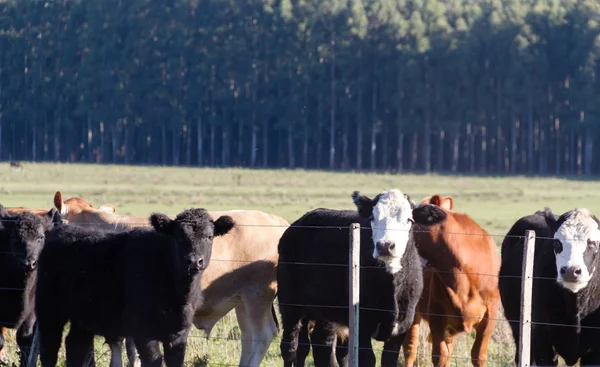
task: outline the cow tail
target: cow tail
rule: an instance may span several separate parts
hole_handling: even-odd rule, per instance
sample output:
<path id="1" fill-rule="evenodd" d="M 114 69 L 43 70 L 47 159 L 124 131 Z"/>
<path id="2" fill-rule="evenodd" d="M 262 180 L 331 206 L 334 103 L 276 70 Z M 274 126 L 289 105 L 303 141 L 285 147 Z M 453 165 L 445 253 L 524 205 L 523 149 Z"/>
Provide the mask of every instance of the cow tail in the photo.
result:
<path id="1" fill-rule="evenodd" d="M 279 325 L 278 318 L 277 320 L 276 312 L 274 306 L 274 301 L 271 306 L 271 310 L 273 319 L 276 325 L 278 331 L 280 330 Z M 274 298 L 275 299 L 277 297 L 278 293 L 277 291 Z"/>

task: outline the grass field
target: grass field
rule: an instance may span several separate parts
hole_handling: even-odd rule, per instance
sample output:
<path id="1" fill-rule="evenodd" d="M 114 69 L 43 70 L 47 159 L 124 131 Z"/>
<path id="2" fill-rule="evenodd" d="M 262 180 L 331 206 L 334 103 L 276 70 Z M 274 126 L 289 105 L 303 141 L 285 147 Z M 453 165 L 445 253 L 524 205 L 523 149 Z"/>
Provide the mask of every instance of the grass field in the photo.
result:
<path id="1" fill-rule="evenodd" d="M 133 215 L 147 215 L 154 210 L 173 215 L 188 207 L 203 207 L 211 210 L 256 209 L 280 215 L 291 222 L 309 210 L 319 207 L 354 209 L 350 195 L 354 189 L 372 197 L 386 188 L 398 188 L 409 194 L 417 201 L 431 194 L 453 195 L 455 202 L 455 210 L 466 212 L 491 233 L 500 245 L 503 236 L 515 220 L 524 215 L 547 206 L 557 213 L 578 207 L 586 207 L 597 213 L 600 206 L 600 182 L 552 178 L 537 178 L 515 177 L 508 178 L 394 174 L 334 173 L 296 170 L 271 170 L 215 169 L 24 163 L 24 170 L 10 168 L 6 162 L 0 166 L 0 202 L 5 206 L 24 206 L 36 208 L 52 208 L 54 192 L 61 190 L 64 197 L 81 196 L 96 206 L 106 203 L 116 205 L 118 214 Z M 239 356 L 239 335 L 234 314 L 230 314 L 219 323 L 208 341 L 199 331 L 194 329 L 188 343 L 186 366 L 209 366 L 237 365 Z M 502 321 L 497 324 L 490 348 L 488 366 L 505 366 L 513 359 L 514 347 L 507 322 Z M 458 337 L 454 352 L 453 366 L 469 366 L 469 350 L 473 340 L 471 334 Z M 263 366 L 280 366 L 279 339 L 275 339 L 264 362 Z M 109 359 L 108 348 L 103 344 L 103 339 L 98 338 L 96 355 L 99 366 L 108 366 Z M 424 338 L 428 333 L 422 331 L 421 366 L 430 366 L 429 348 Z M 16 344 L 13 333 L 7 343 L 12 359 L 16 361 Z"/>

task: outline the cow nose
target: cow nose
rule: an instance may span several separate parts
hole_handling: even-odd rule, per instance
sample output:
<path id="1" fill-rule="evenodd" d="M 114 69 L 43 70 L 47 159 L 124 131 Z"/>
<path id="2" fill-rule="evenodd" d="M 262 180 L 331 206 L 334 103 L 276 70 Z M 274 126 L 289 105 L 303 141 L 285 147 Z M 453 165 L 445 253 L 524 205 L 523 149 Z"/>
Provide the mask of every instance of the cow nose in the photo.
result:
<path id="1" fill-rule="evenodd" d="M 203 258 L 199 258 L 197 261 L 197 267 L 200 269 L 204 269 L 204 260 Z"/>
<path id="2" fill-rule="evenodd" d="M 380 256 L 392 256 L 392 252 L 395 247 L 395 243 L 391 241 L 378 241 L 376 245 L 377 252 L 378 252 Z"/>
<path id="3" fill-rule="evenodd" d="M 562 277 L 564 281 L 571 282 L 577 282 L 579 277 L 582 273 L 582 269 L 580 267 L 574 266 L 569 267 L 563 266 L 565 267 L 561 267 L 560 272 Z"/>

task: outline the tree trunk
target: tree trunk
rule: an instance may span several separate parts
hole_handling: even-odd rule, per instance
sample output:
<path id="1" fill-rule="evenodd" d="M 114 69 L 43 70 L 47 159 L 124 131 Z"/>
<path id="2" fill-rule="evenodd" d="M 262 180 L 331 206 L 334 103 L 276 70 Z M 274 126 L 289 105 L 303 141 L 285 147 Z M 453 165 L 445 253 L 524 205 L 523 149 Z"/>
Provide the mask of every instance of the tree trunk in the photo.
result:
<path id="1" fill-rule="evenodd" d="M 192 146 L 192 131 L 191 126 L 187 125 L 184 126 L 184 130 L 185 142 L 186 150 L 185 157 L 186 155 L 185 164 L 187 167 L 191 166 Z"/>
<path id="2" fill-rule="evenodd" d="M 385 171 L 389 169 L 389 141 L 388 137 L 389 133 L 389 124 L 384 124 L 383 126 L 382 143 L 382 167 Z"/>
<path id="3" fill-rule="evenodd" d="M 178 166 L 180 163 L 180 141 L 181 143 L 180 135 L 180 131 L 179 126 L 176 125 L 178 124 L 173 124 L 172 131 L 172 161 L 174 166 Z"/>
<path id="4" fill-rule="evenodd" d="M 404 165 L 403 155 L 404 151 L 404 134 L 401 130 L 398 134 L 398 142 L 396 155 L 397 163 L 397 168 L 398 172 L 399 172 L 403 171 Z M 402 127 L 398 127 L 398 129 L 402 129 Z"/>
<path id="5" fill-rule="evenodd" d="M 161 125 L 161 163 L 163 166 L 167 165 L 167 137 L 166 126 L 163 122 Z"/>
<path id="6" fill-rule="evenodd" d="M 358 86 L 357 97 L 357 111 L 356 126 L 357 124 L 356 130 L 357 134 L 356 153 L 356 169 L 360 171 L 362 168 L 362 157 L 363 135 L 362 125 L 363 115 L 363 92 L 361 84 L 359 82 Z"/>
<path id="7" fill-rule="evenodd" d="M 539 164 L 539 175 L 547 175 L 548 161 L 548 149 L 546 145 L 546 132 L 543 126 L 539 130 L 539 136 L 538 140 L 539 148 L 538 154 Z"/>
<path id="8" fill-rule="evenodd" d="M 269 140 L 268 138 L 269 132 L 268 118 L 264 118 L 262 137 L 263 142 L 262 143 L 262 152 L 263 154 L 262 167 L 265 168 L 268 166 Z"/>
<path id="9" fill-rule="evenodd" d="M 197 158 L 197 165 L 199 166 L 203 166 L 204 162 L 203 149 L 203 124 L 202 113 L 202 109 L 201 107 L 198 114 L 197 123 L 197 152 L 196 150 Z"/>
<path id="10" fill-rule="evenodd" d="M 469 170 L 471 173 L 475 173 L 475 132 L 472 124 L 468 122 L 467 127 L 468 149 Z"/>
<path id="11" fill-rule="evenodd" d="M 481 174 L 485 174 L 487 171 L 487 130 L 486 126 L 481 126 L 481 142 L 480 149 L 481 147 L 479 170 Z"/>
<path id="12" fill-rule="evenodd" d="M 372 120 L 371 133 L 370 156 L 370 168 L 372 171 L 376 169 L 376 152 L 377 148 L 376 141 L 378 116 L 377 107 L 377 98 L 378 84 L 376 80 L 373 84 L 372 105 Z"/>
<path id="13" fill-rule="evenodd" d="M 555 151 L 555 175 L 559 176 L 561 171 L 561 156 L 562 158 L 560 139 L 561 139 L 560 128 L 560 121 L 557 117 L 554 120 L 554 129 Z"/>
<path id="14" fill-rule="evenodd" d="M 304 129 L 303 138 L 303 148 L 302 152 L 303 160 L 303 165 L 304 169 L 308 169 L 308 153 L 309 131 L 309 122 L 308 111 L 307 109 L 309 104 L 308 85 L 306 82 L 304 92 L 304 102 L 303 115 L 304 121 L 303 125 Z"/>
<path id="15" fill-rule="evenodd" d="M 510 173 L 514 175 L 517 171 L 517 165 L 518 161 L 517 152 L 517 139 L 519 128 L 519 121 L 514 118 L 513 115 L 512 122 L 511 144 L 510 165 Z"/>
<path id="16" fill-rule="evenodd" d="M 287 138 L 288 154 L 288 167 L 291 169 L 295 168 L 295 158 L 294 154 L 293 137 L 294 128 L 293 124 L 289 123 L 288 124 Z"/>
<path id="17" fill-rule="evenodd" d="M 582 166 L 583 160 L 583 140 L 580 134 L 577 134 L 577 156 L 576 161 L 577 159 L 576 168 L 576 172 L 577 176 L 581 176 L 583 173 L 583 164 Z"/>
<path id="18" fill-rule="evenodd" d="M 501 125 L 499 124 L 496 129 L 496 144 L 495 148 L 496 154 L 496 173 L 500 174 L 501 172 L 505 171 L 503 165 L 503 160 L 504 142 Z"/>
<path id="19" fill-rule="evenodd" d="M 241 118 L 238 122 L 237 146 L 237 161 L 238 159 L 237 165 L 240 166 L 244 166 L 243 148 L 244 128 L 243 120 Z"/>
<path id="20" fill-rule="evenodd" d="M 414 133 L 412 135 L 410 151 L 410 168 L 411 172 L 415 170 L 417 162 L 418 156 L 418 134 Z"/>
<path id="21" fill-rule="evenodd" d="M 335 72 L 336 60 L 335 47 L 336 43 L 335 38 L 336 37 L 334 30 L 331 34 L 331 56 L 332 58 L 330 68 L 331 81 L 330 100 L 330 137 L 329 146 L 330 144 L 329 153 L 329 166 L 332 171 L 335 167 L 335 158 L 336 154 L 335 147 L 335 130 L 336 108 L 336 77 Z"/>
<path id="22" fill-rule="evenodd" d="M 34 163 L 37 159 L 37 154 L 36 156 L 37 148 L 37 135 L 35 126 L 33 126 L 32 129 L 32 147 L 31 145 L 32 153 L 32 161 L 34 161 Z"/>
<path id="23" fill-rule="evenodd" d="M 452 134 L 452 156 L 451 171 L 454 173 L 458 172 L 459 166 L 459 161 L 460 157 L 459 153 L 460 149 L 460 134 L 457 127 L 455 131 Z"/>
<path id="24" fill-rule="evenodd" d="M 90 162 L 94 162 L 93 155 L 93 149 L 92 145 L 93 137 L 93 133 L 91 123 L 91 118 L 88 113 L 87 120 L 87 145 L 88 159 L 86 159 Z"/>
<path id="25" fill-rule="evenodd" d="M 534 164 L 533 160 L 534 148 L 534 130 L 533 111 L 532 90 L 531 81 L 532 80 L 528 79 L 527 104 L 528 135 L 527 138 L 527 160 L 526 162 L 527 172 L 531 174 L 533 172 Z"/>
<path id="26" fill-rule="evenodd" d="M 115 123 L 115 124 L 111 130 L 111 135 L 112 155 L 111 153 L 112 162 L 114 165 L 117 161 L 117 151 L 118 147 L 117 136 L 118 123 Z M 163 147 L 163 157 L 164 155 L 164 145 Z M 163 134 L 164 132 L 164 124 L 163 126 Z M 166 142 L 163 139 L 163 143 Z"/>
<path id="27" fill-rule="evenodd" d="M 444 148 L 445 132 L 442 130 L 439 131 L 438 144 L 437 157 L 437 161 L 435 169 L 437 172 L 441 172 L 445 169 L 443 169 L 444 161 Z"/>
<path id="28" fill-rule="evenodd" d="M 588 126 L 585 133 L 585 143 L 584 166 L 584 176 L 592 176 L 592 170 L 593 164 L 592 166 L 593 154 L 593 142 L 592 133 Z"/>
<path id="29" fill-rule="evenodd" d="M 229 133 L 230 121 L 232 120 L 231 115 L 230 119 L 227 119 L 227 116 L 223 116 L 221 124 L 222 143 L 221 146 L 221 166 L 226 167 L 229 165 L 229 160 L 230 144 Z"/>
<path id="30" fill-rule="evenodd" d="M 100 152 L 100 160 L 101 162 L 105 162 L 104 158 L 105 152 L 105 129 L 104 122 L 101 122 L 100 125 L 100 148 L 99 146 Z M 47 152 L 47 132 L 45 135 L 45 155 Z"/>
<path id="31" fill-rule="evenodd" d="M 317 148 L 317 159 L 316 164 L 317 168 L 321 168 L 322 150 L 323 141 L 321 134 L 322 130 L 323 118 L 323 108 L 322 103 L 323 97 L 320 93 L 317 98 L 317 102 L 316 106 L 317 110 L 317 128 L 316 132 Z"/>
<path id="32" fill-rule="evenodd" d="M 61 147 L 60 140 L 61 142 L 60 135 L 60 112 L 62 109 L 62 97 L 59 98 L 57 109 L 54 118 L 54 129 L 53 133 L 54 147 L 54 161 L 56 162 L 60 161 L 60 145 Z"/>
<path id="33" fill-rule="evenodd" d="M 569 149 L 568 158 L 570 175 L 575 175 L 576 171 L 576 137 L 574 132 L 570 132 L 569 135 Z"/>
<path id="34" fill-rule="evenodd" d="M 344 120 L 342 138 L 342 160 L 341 167 L 344 171 L 349 169 L 348 144 L 348 132 L 350 121 L 350 116 L 348 112 L 344 113 Z"/>
<path id="35" fill-rule="evenodd" d="M 129 162 L 130 151 L 129 132 L 129 124 L 126 123 L 123 125 L 124 135 L 122 147 L 125 148 L 122 150 L 123 158 L 124 163 L 128 164 Z"/>
<path id="36" fill-rule="evenodd" d="M 253 122 L 251 138 L 251 167 L 255 167 L 256 165 L 257 149 L 257 141 L 258 129 L 257 125 Z"/>
<path id="37" fill-rule="evenodd" d="M 214 167 L 216 163 L 216 145 L 215 147 L 216 141 L 216 123 L 214 120 L 215 117 L 213 112 L 213 115 L 211 119 L 210 130 L 210 167 Z"/>

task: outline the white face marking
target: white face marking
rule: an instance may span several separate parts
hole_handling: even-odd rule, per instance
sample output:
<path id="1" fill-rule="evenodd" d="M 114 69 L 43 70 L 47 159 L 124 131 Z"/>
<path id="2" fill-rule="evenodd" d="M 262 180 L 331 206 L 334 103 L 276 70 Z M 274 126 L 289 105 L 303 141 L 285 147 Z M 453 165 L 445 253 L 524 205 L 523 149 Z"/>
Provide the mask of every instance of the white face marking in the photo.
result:
<path id="1" fill-rule="evenodd" d="M 381 260 L 386 264 L 386 269 L 389 273 L 393 274 L 401 270 L 401 260 L 407 246 L 409 238 L 409 232 L 412 226 L 412 211 L 410 203 L 401 191 L 395 189 L 384 192 L 380 197 L 377 203 L 373 208 L 371 225 L 373 236 L 374 248 L 373 257 Z M 377 243 L 381 241 L 390 242 L 394 244 L 394 248 L 390 250 L 391 256 L 381 256 L 378 251 Z"/>
<path id="2" fill-rule="evenodd" d="M 588 241 L 600 241 L 600 230 L 597 223 L 592 217 L 590 212 L 586 209 L 579 209 L 566 220 L 563 223 L 554 235 L 554 239 L 559 240 L 562 245 L 562 251 L 556 254 L 557 278 L 557 282 L 574 293 L 576 293 L 586 287 L 592 276 L 595 269 L 589 269 L 585 263 L 584 259 L 584 255 L 588 247 Z M 581 268 L 581 274 L 578 276 L 577 281 L 565 281 L 561 272 L 561 268 L 571 268 L 576 267 Z"/>

